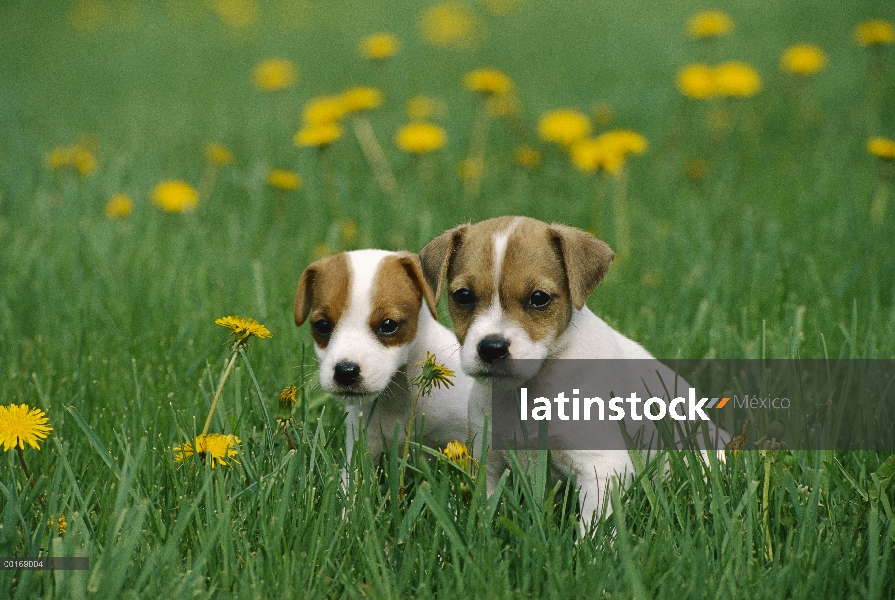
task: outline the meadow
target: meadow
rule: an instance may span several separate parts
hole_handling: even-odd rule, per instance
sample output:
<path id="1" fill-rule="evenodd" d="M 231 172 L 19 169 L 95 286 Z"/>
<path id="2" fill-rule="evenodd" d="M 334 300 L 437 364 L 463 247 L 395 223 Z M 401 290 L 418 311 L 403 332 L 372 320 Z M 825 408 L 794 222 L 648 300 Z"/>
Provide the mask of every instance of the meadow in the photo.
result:
<path id="1" fill-rule="evenodd" d="M 410 455 L 407 490 L 399 490 L 400 449 L 392 449 L 379 470 L 363 449 L 345 458 L 341 408 L 319 389 L 309 328 L 293 325 L 293 298 L 300 273 L 314 258 L 356 247 L 418 250 L 433 236 L 461 222 L 514 213 L 576 225 L 607 241 L 620 255 L 588 305 L 610 324 L 661 358 L 894 358 L 895 342 L 895 44 L 856 37 L 856 27 L 874 18 L 895 24 L 895 5 L 885 0 L 674 1 L 498 0 L 453 1 L 170 0 L 40 0 L 0 4 L 0 402 L 44 410 L 52 430 L 38 448 L 6 449 L 0 461 L 0 556 L 89 556 L 89 571 L 0 570 L 0 596 L 15 598 L 489 597 L 722 598 L 890 598 L 895 596 L 895 460 L 890 452 L 740 452 L 711 469 L 692 454 L 662 453 L 638 467 L 634 485 L 609 495 L 615 511 L 579 539 L 574 490 L 551 486 L 542 473 L 518 474 L 488 498 L 483 480 L 419 447 Z M 226 383 L 210 430 L 240 438 L 223 461 L 182 454 L 201 431 L 230 354 L 229 331 L 214 323 L 228 314 L 255 318 L 273 337 L 249 340 Z M 550 141 L 542 117 L 556 108 L 578 111 L 592 131 L 585 139 L 621 129 L 637 141 L 619 156 L 596 143 L 578 148 Z M 372 87 L 382 99 L 327 121 L 308 116 L 354 85 Z M 734 27 L 700 39 L 688 34 L 688 21 L 707 7 L 724 11 Z M 275 426 L 280 390 L 296 385 L 289 441 Z M 395 134 L 414 121 L 434 125 L 440 133 L 406 145 Z M 781 55 L 796 43 L 817 45 L 795 66 L 781 66 Z M 746 64 L 724 91 L 713 69 L 730 61 Z M 362 41 L 379 31 L 393 36 L 393 52 L 364 48 Z M 346 462 L 355 476 L 347 491 L 339 479 Z M 498 70 L 478 82 L 466 76 L 482 67 Z M 337 123 L 340 135 L 307 128 Z"/>

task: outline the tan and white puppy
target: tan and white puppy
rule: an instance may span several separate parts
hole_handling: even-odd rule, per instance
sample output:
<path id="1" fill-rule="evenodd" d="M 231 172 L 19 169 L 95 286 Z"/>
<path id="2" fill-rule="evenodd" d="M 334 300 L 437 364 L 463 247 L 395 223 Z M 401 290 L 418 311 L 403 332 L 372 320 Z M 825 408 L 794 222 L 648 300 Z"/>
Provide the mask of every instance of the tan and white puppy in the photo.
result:
<path id="1" fill-rule="evenodd" d="M 414 364 L 425 360 L 427 350 L 456 373 L 453 387 L 433 390 L 432 395 L 418 399 L 417 420 L 425 419 L 424 444 L 441 448 L 451 440 L 464 438 L 467 431 L 467 404 L 472 380 L 463 374 L 459 364 L 458 343 L 454 334 L 437 321 L 437 303 L 421 272 L 418 255 L 412 253 L 377 250 L 358 250 L 320 259 L 308 266 L 300 278 L 295 298 L 295 321 L 298 326 L 309 320 L 320 367 L 320 383 L 323 388 L 346 404 L 346 456 L 351 459 L 354 444 L 362 427 L 366 427 L 371 451 L 376 458 L 383 450 L 382 435 L 391 442 L 396 422 L 401 425 L 402 437 L 408 420 L 413 394 L 410 380 L 419 375 L 422 367 Z"/>
<path id="2" fill-rule="evenodd" d="M 446 285 L 450 313 L 460 344 L 462 370 L 475 379 L 469 404 L 469 443 L 475 445 L 476 456 L 480 456 L 484 416 L 491 416 L 491 361 L 495 359 L 652 359 L 644 348 L 612 328 L 586 306 L 587 299 L 606 274 L 615 256 L 609 246 L 583 230 L 559 224 L 548 224 L 531 218 L 510 216 L 491 219 L 473 225 L 463 224 L 442 234 L 425 246 L 420 254 L 423 273 L 439 299 Z M 573 476 L 581 488 L 582 528 L 586 529 L 595 510 L 601 508 L 602 496 L 611 477 L 632 473 L 634 467 L 626 450 L 593 451 L 552 451 L 552 470 L 561 477 Z M 487 470 L 489 493 L 508 464 L 506 452 L 489 452 Z M 523 374 L 525 380 L 536 372 Z"/>

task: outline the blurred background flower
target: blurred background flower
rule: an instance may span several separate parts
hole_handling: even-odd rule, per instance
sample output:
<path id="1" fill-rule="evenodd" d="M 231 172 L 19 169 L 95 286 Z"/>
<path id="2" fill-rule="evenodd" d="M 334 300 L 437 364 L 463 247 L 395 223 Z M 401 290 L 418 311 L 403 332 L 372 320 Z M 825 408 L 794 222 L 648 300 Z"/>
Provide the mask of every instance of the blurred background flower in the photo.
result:
<path id="1" fill-rule="evenodd" d="M 382 61 L 392 57 L 399 51 L 399 43 L 396 37 L 389 33 L 376 33 L 367 36 L 360 41 L 359 46 L 361 55 L 368 59 L 376 61 Z"/>
<path id="2" fill-rule="evenodd" d="M 255 68 L 253 72 L 254 82 L 257 88 L 263 91 L 270 92 L 274 92 L 284 90 L 294 86 L 298 78 L 298 73 L 296 67 L 291 61 L 281 58 L 270 58 L 259 63 Z"/>
<path id="3" fill-rule="evenodd" d="M 443 148 L 447 141 L 447 132 L 439 126 L 429 122 L 417 122 L 404 125 L 395 135 L 395 143 L 398 148 L 408 153 L 415 154 L 425 154 Z"/>
<path id="4" fill-rule="evenodd" d="M 687 21 L 687 32 L 690 37 L 697 38 L 708 38 L 724 36 L 731 32 L 733 28 L 733 21 L 731 17 L 722 11 L 713 10 L 697 13 Z"/>
<path id="5" fill-rule="evenodd" d="M 119 193 L 112 196 L 105 208 L 105 213 L 108 218 L 113 219 L 123 219 L 129 217 L 133 210 L 133 202 L 129 196 L 123 193 Z"/>
<path id="6" fill-rule="evenodd" d="M 862 46 L 869 46 L 889 44 L 895 43 L 895 27 L 891 22 L 880 19 L 876 19 L 860 23 L 854 30 L 854 38 L 857 43 Z"/>
<path id="7" fill-rule="evenodd" d="M 423 11 L 420 18 L 419 25 L 420 33 L 424 40 L 433 45 L 458 49 L 470 49 L 478 45 L 485 36 L 484 27 L 470 7 L 465 3 L 457 1 L 449 1 L 433 5 Z"/>
<path id="8" fill-rule="evenodd" d="M 817 46 L 810 44 L 800 44 L 789 47 L 785 50 L 780 59 L 780 68 L 784 71 L 799 75 L 806 76 L 812 75 L 823 69 L 827 63 L 827 58 L 825 53 Z"/>
<path id="9" fill-rule="evenodd" d="M 198 193 L 196 189 L 186 182 L 181 180 L 166 180 L 157 184 L 152 193 L 152 199 L 156 206 L 165 212 L 172 213 L 179 213 L 190 212 L 196 209 L 199 199 Z"/>
<path id="10" fill-rule="evenodd" d="M 542 140 L 565 146 L 569 145 L 586 137 L 591 131 L 591 125 L 587 116 L 579 111 L 571 109 L 555 109 L 542 114 L 538 122 L 538 132 Z"/>

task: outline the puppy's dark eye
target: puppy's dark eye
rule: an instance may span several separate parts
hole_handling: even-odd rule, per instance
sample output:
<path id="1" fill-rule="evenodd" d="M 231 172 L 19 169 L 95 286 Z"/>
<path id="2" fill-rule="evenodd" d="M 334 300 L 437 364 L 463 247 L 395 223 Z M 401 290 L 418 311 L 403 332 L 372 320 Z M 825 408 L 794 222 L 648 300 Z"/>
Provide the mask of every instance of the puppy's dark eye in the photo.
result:
<path id="1" fill-rule="evenodd" d="M 379 326 L 377 333 L 379 335 L 384 335 L 389 336 L 394 334 L 400 329 L 401 323 L 397 321 L 389 319 L 385 319 Z"/>
<path id="2" fill-rule="evenodd" d="M 333 326 L 328 320 L 324 319 L 320 319 L 312 323 L 313 330 L 319 335 L 324 337 L 328 337 L 332 332 Z"/>
<path id="3" fill-rule="evenodd" d="M 469 290 L 465 288 L 461 288 L 457 290 L 451 295 L 453 299 L 460 307 L 467 307 L 473 304 L 475 300 L 473 293 Z"/>
<path id="4" fill-rule="evenodd" d="M 551 300 L 551 296 L 547 293 L 540 290 L 533 292 L 528 301 L 529 305 L 535 308 L 543 308 L 547 306 Z"/>

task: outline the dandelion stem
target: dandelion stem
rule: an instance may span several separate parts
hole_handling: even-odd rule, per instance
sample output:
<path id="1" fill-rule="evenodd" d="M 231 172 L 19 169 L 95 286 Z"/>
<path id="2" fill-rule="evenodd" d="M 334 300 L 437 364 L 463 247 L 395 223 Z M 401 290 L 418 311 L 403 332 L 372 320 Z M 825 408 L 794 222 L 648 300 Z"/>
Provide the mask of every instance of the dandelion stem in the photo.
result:
<path id="1" fill-rule="evenodd" d="M 250 375 L 252 378 L 261 406 L 265 421 L 266 434 L 268 439 L 269 447 L 273 449 L 273 441 L 271 433 L 271 425 L 268 412 L 259 385 L 244 349 L 241 345 L 238 351 L 242 356 Z"/>
<path id="2" fill-rule="evenodd" d="M 772 461 L 769 455 L 765 454 L 764 459 L 765 465 L 764 487 L 762 496 L 763 510 L 762 520 L 765 537 L 765 541 L 767 549 L 767 556 L 769 560 L 774 560 L 772 542 L 770 534 L 768 522 L 769 506 L 769 490 L 771 470 L 771 465 Z"/>
<path id="3" fill-rule="evenodd" d="M 374 173 L 383 192 L 394 196 L 398 190 L 397 182 L 389 167 L 387 160 L 381 146 L 378 142 L 369 120 L 364 116 L 359 115 L 352 118 L 351 123 L 356 138 L 366 159 Z"/>
<path id="4" fill-rule="evenodd" d="M 619 255 L 623 257 L 627 256 L 630 245 L 630 235 L 627 211 L 627 174 L 624 168 L 615 176 L 614 184 L 613 207 L 616 243 L 616 247 Z"/>
<path id="5" fill-rule="evenodd" d="M 286 427 L 284 427 L 283 430 L 284 433 L 291 450 L 296 451 L 297 451 L 297 449 Z"/>
<path id="6" fill-rule="evenodd" d="M 216 163 L 210 163 L 207 167 L 202 176 L 198 185 L 198 195 L 201 201 L 207 201 L 212 192 L 216 181 L 219 168 Z"/>
<path id="7" fill-rule="evenodd" d="M 24 456 L 21 447 L 16 446 L 17 454 L 19 461 L 26 476 L 33 490 L 36 486 L 36 485 L 32 475 L 28 468 L 24 459 Z M 46 510 L 46 505 L 41 495 L 39 493 L 37 497 L 41 505 L 42 509 Z"/>
<path id="8" fill-rule="evenodd" d="M 327 147 L 323 146 L 318 149 L 317 153 L 318 159 L 323 175 L 326 192 L 329 198 L 330 206 L 330 217 L 334 220 L 341 218 L 341 209 L 338 188 L 338 184 L 335 169 L 332 163 L 332 157 L 328 151 Z"/>
<path id="9" fill-rule="evenodd" d="M 418 401 L 424 386 L 417 387 L 418 388 L 411 405 L 410 415 L 409 416 L 405 441 L 402 453 L 402 459 L 404 462 L 401 469 L 400 478 L 400 487 L 403 491 L 404 486 L 405 474 L 409 452 L 410 441 L 412 436 L 413 428 Z"/>
<path id="10" fill-rule="evenodd" d="M 490 123 L 490 117 L 487 102 L 481 101 L 478 106 L 470 141 L 470 148 L 467 160 L 469 166 L 472 170 L 471 176 L 464 178 L 464 199 L 468 200 L 475 199 L 479 193 L 483 174 L 478 169 L 483 166 Z"/>
<path id="11" fill-rule="evenodd" d="M 239 349 L 233 351 L 233 353 L 229 362 L 222 376 L 212 402 L 210 410 L 201 435 L 205 435 L 208 433 L 216 408 L 221 396 L 224 385 L 235 363 L 236 359 L 239 354 Z"/>

